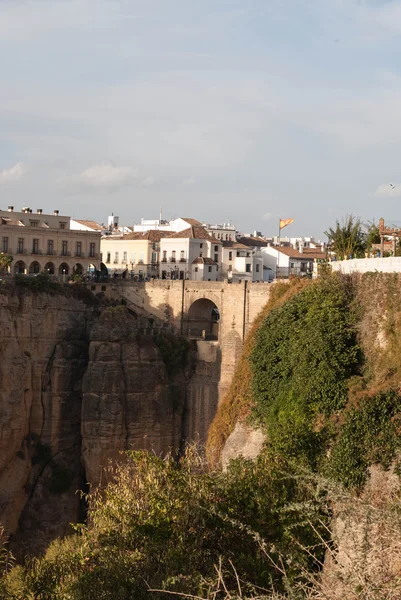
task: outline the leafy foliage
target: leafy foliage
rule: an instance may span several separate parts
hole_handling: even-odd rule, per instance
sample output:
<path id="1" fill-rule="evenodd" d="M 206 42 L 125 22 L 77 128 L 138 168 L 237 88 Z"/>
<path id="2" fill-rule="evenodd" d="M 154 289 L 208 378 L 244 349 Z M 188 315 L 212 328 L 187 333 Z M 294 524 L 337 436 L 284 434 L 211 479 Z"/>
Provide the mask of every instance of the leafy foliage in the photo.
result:
<path id="1" fill-rule="evenodd" d="M 190 346 L 187 339 L 168 332 L 164 332 L 155 337 L 155 342 L 160 351 L 168 373 L 170 375 L 174 374 L 178 369 L 186 367 L 188 363 L 189 351 Z"/>
<path id="2" fill-rule="evenodd" d="M 277 451 L 293 457 L 304 457 L 311 465 L 316 466 L 316 461 L 324 449 L 329 431 L 324 419 L 343 409 L 346 403 L 348 388 L 347 379 L 357 371 L 360 358 L 354 325 L 354 317 L 350 307 L 354 292 L 352 281 L 334 274 L 309 287 L 269 314 L 257 332 L 255 346 L 251 355 L 252 382 L 254 397 L 254 415 L 266 426 L 272 446 Z"/>
<path id="3" fill-rule="evenodd" d="M 355 258 L 361 257 L 364 255 L 365 247 L 365 242 L 363 229 L 363 225 L 360 219 L 355 217 L 352 215 L 348 215 L 341 224 L 337 219 L 335 228 L 329 228 L 325 233 L 332 248 L 338 260 L 342 260 L 351 256 L 351 255 Z"/>
<path id="4" fill-rule="evenodd" d="M 16 577 L 23 591 L 15 600 L 32 596 L 38 600 L 140 599 L 149 597 L 148 588 L 167 589 L 173 592 L 202 595 L 206 593 L 215 574 L 215 565 L 221 562 L 227 590 L 238 591 L 237 578 L 270 589 L 283 589 L 288 584 L 301 578 L 304 569 L 316 569 L 323 552 L 320 536 L 324 534 L 327 515 L 325 500 L 317 483 L 307 478 L 300 479 L 290 465 L 265 453 L 255 463 L 243 460 L 234 461 L 227 472 L 205 471 L 202 459 L 190 448 L 185 457 L 178 463 L 170 456 L 164 460 L 145 452 L 129 452 L 127 462 L 118 468 L 112 481 L 103 493 L 96 493 L 90 500 L 90 526 L 81 528 L 76 536 L 52 544 L 43 559 L 34 560 L 24 573 L 17 571 Z M 315 560 L 302 547 L 313 547 Z M 243 592 L 251 592 L 253 587 L 244 583 Z M 231 560 L 235 565 L 236 575 L 229 569 Z M 164 594 L 152 594 L 155 599 L 164 598 Z"/>
<path id="5" fill-rule="evenodd" d="M 0 272 L 7 272 L 13 260 L 13 257 L 9 254 L 4 252 L 0 252 Z"/>
<path id="6" fill-rule="evenodd" d="M 347 413 L 338 440 L 334 445 L 328 463 L 328 471 L 331 476 L 343 483 L 348 487 L 361 487 L 366 479 L 369 466 L 377 463 L 388 469 L 396 457 L 401 447 L 400 431 L 401 421 L 401 398 L 396 391 L 380 392 L 372 397 L 366 396 L 358 407 L 352 407 Z"/>

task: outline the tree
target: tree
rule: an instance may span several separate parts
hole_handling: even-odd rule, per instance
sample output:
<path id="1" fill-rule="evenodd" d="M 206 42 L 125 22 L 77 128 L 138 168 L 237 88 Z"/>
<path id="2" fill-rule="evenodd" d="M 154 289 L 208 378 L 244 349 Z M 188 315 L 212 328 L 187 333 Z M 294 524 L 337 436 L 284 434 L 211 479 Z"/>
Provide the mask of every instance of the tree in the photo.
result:
<path id="1" fill-rule="evenodd" d="M 325 233 L 328 239 L 330 245 L 338 260 L 342 260 L 352 255 L 354 257 L 363 257 L 366 245 L 362 222 L 359 218 L 352 215 L 347 215 L 341 223 L 337 220 L 335 228 L 330 228 Z"/>
<path id="2" fill-rule="evenodd" d="M 13 260 L 12 256 L 6 253 L 2 252 L 0 252 L 0 272 L 7 272 Z"/>
<path id="3" fill-rule="evenodd" d="M 379 244 L 381 240 L 379 228 L 375 221 L 368 221 L 365 225 L 366 231 L 365 244 L 366 242 L 366 251 L 370 252 L 373 244 Z"/>

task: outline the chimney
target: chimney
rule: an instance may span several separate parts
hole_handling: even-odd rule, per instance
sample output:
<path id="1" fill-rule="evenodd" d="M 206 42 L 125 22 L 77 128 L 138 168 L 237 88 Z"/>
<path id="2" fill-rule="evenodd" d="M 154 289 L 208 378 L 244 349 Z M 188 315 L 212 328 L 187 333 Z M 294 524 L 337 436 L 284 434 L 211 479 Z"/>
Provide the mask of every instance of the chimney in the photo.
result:
<path id="1" fill-rule="evenodd" d="M 24 207 L 23 206 L 22 211 L 24 214 L 28 214 L 30 211 L 29 207 Z"/>
<path id="2" fill-rule="evenodd" d="M 8 212 L 13 212 L 14 210 L 14 206 L 8 206 Z"/>
<path id="3" fill-rule="evenodd" d="M 299 241 L 299 252 L 302 253 L 304 252 L 304 241 L 302 240 L 303 241 Z"/>
<path id="4" fill-rule="evenodd" d="M 38 208 L 37 210 L 37 214 L 41 215 L 42 213 L 43 212 L 41 208 Z"/>
<path id="5" fill-rule="evenodd" d="M 54 216 L 58 216 L 59 214 L 59 210 L 54 210 Z"/>

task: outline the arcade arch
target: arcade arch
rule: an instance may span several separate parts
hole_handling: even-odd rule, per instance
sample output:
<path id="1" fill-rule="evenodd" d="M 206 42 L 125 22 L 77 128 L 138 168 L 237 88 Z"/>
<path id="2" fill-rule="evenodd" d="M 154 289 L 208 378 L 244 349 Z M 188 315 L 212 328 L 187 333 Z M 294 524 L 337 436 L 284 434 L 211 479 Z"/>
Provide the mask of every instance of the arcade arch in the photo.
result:
<path id="1" fill-rule="evenodd" d="M 205 298 L 201 298 L 192 303 L 188 311 L 187 324 L 187 332 L 190 337 L 204 337 L 209 340 L 217 340 L 219 335 L 219 323 L 220 315 L 217 306 L 212 300 Z"/>

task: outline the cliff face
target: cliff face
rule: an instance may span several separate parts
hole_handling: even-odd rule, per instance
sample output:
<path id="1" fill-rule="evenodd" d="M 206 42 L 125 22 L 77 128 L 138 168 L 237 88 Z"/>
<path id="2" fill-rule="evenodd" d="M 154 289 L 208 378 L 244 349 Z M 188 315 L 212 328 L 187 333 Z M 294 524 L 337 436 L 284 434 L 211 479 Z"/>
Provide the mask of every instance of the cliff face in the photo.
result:
<path id="1" fill-rule="evenodd" d="M 73 298 L 28 293 L 23 295 L 0 295 L 0 522 L 10 534 L 19 553 L 40 551 L 52 538 L 68 533 L 71 523 L 78 520 L 82 509 L 80 495 L 75 491 L 85 489 L 86 481 L 96 485 L 100 482 L 102 468 L 122 450 L 132 448 L 151 448 L 160 453 L 179 446 L 182 433 L 186 388 L 183 370 L 168 374 L 159 348 L 150 335 L 142 335 L 136 317 L 123 310 L 98 308 Z"/>

